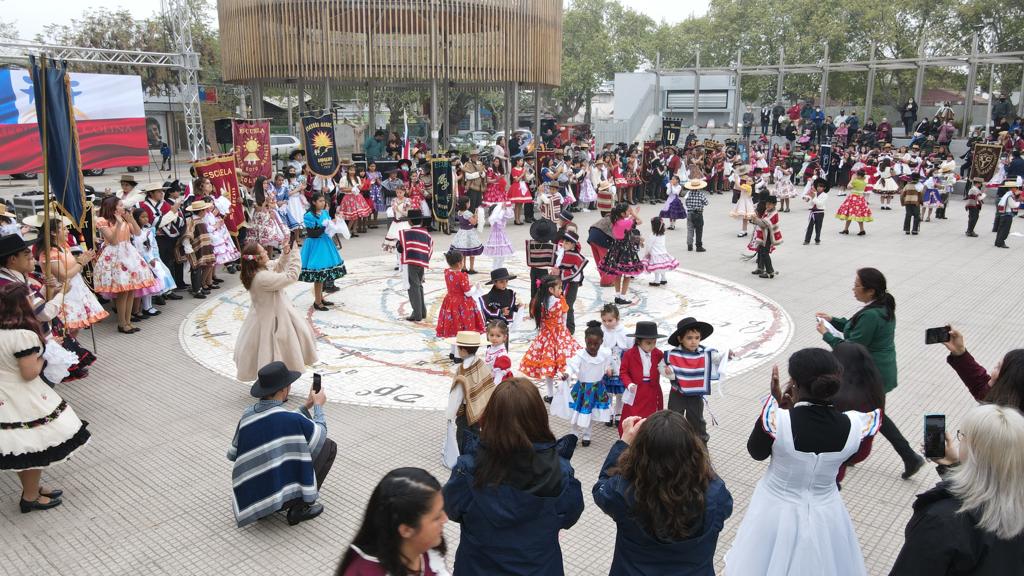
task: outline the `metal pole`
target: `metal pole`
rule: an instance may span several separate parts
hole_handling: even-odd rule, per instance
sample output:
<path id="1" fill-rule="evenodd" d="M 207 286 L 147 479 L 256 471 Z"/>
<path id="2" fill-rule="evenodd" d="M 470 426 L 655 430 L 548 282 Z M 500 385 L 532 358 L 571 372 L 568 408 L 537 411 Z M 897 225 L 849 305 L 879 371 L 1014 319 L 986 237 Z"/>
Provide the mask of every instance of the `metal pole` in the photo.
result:
<path id="1" fill-rule="evenodd" d="M 540 138 L 540 89 L 539 85 L 535 85 L 534 90 L 534 102 L 533 125 L 532 129 L 534 140 L 535 149 L 539 150 Z"/>
<path id="2" fill-rule="evenodd" d="M 438 127 L 438 95 L 437 78 L 431 80 L 430 99 L 430 112 L 431 152 L 434 157 L 439 154 L 438 145 L 439 134 Z"/>
<path id="3" fill-rule="evenodd" d="M 994 95 L 994 64 L 990 64 L 990 72 L 989 95 L 985 119 L 986 124 L 990 120 L 992 116 L 991 112 L 992 108 L 992 103 Z"/>
<path id="4" fill-rule="evenodd" d="M 656 59 L 654 71 L 655 75 L 655 89 L 654 108 L 653 113 L 660 116 L 661 110 L 661 90 L 660 67 L 660 50 L 656 54 Z"/>
<path id="5" fill-rule="evenodd" d="M 259 118 L 263 117 L 263 101 L 262 82 L 255 82 L 253 85 L 253 105 L 252 113 L 254 117 Z"/>
<path id="6" fill-rule="evenodd" d="M 513 83 L 512 121 L 511 131 L 512 129 L 513 131 L 519 127 L 519 98 L 520 86 L 518 81 Z M 508 142 L 506 142 L 506 146 L 508 146 Z"/>
<path id="7" fill-rule="evenodd" d="M 779 54 L 779 62 L 776 91 L 776 104 L 781 104 L 782 102 L 784 75 L 784 47 L 780 47 Z"/>
<path id="8" fill-rule="evenodd" d="M 325 79 L 324 84 L 324 107 L 325 111 L 333 116 L 332 109 L 332 102 L 331 85 L 329 79 Z"/>
<path id="9" fill-rule="evenodd" d="M 305 81 L 300 77 L 297 81 L 297 86 L 296 90 L 298 99 L 297 106 L 298 113 L 300 117 L 305 114 L 305 105 L 304 101 L 305 91 Z"/>
<path id="10" fill-rule="evenodd" d="M 873 42 L 870 47 L 869 65 L 867 83 L 867 90 L 865 102 L 865 108 L 864 121 L 865 123 L 870 116 L 872 111 L 873 104 L 874 88 L 876 72 L 875 61 L 875 45 Z"/>
<path id="11" fill-rule="evenodd" d="M 1018 95 L 1018 106 L 1017 115 L 1020 117 L 1024 117 L 1024 66 L 1022 66 L 1020 89 Z"/>
<path id="12" fill-rule="evenodd" d="M 246 101 L 245 93 L 246 89 L 243 85 L 238 87 L 240 114 L 241 118 L 248 118 L 247 108 Z"/>
<path id="13" fill-rule="evenodd" d="M 829 57 L 829 46 L 827 41 L 824 46 L 824 54 L 822 68 L 820 106 L 824 112 L 826 109 L 828 100 L 829 78 L 829 66 L 830 62 Z"/>
<path id="14" fill-rule="evenodd" d="M 915 102 L 920 106 L 923 95 L 923 88 L 925 72 L 925 66 L 922 60 L 917 65 L 913 97 Z M 925 56 L 925 52 L 927 35 L 922 35 L 919 45 L 918 57 L 923 60 Z"/>
<path id="15" fill-rule="evenodd" d="M 367 85 L 368 93 L 367 97 L 368 109 L 368 118 L 367 135 L 372 136 L 376 129 L 376 115 L 375 104 L 376 106 L 374 84 L 371 80 Z"/>
<path id="16" fill-rule="evenodd" d="M 734 124 L 739 134 L 741 129 L 744 106 L 742 97 L 741 80 L 741 66 L 742 50 L 738 50 L 735 71 L 735 92 L 736 100 L 734 108 L 735 114 Z"/>
<path id="17" fill-rule="evenodd" d="M 294 135 L 293 126 L 293 115 L 292 92 L 292 88 L 290 84 L 287 89 L 287 112 L 288 134 Z"/>
<path id="18" fill-rule="evenodd" d="M 699 110 L 700 82 L 700 51 L 698 47 L 696 54 L 694 73 L 693 109 L 692 112 L 692 125 L 697 127 L 699 120 L 698 116 Z"/>
<path id="19" fill-rule="evenodd" d="M 972 43 L 971 54 L 968 63 L 968 76 L 965 94 L 964 113 L 961 135 L 966 137 L 969 132 L 969 128 L 972 122 L 973 102 L 973 96 L 976 88 L 977 74 L 977 68 L 976 61 L 978 46 L 978 35 L 976 31 L 972 34 Z"/>

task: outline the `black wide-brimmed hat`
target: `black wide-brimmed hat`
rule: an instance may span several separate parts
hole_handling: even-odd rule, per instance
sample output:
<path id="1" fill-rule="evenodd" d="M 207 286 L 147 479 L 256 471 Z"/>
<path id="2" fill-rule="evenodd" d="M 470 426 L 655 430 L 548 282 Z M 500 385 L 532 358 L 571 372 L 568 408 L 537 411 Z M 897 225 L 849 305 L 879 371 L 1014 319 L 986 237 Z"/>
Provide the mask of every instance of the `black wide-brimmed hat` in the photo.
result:
<path id="1" fill-rule="evenodd" d="M 830 187 L 827 180 L 823 178 L 817 178 L 813 181 L 812 188 L 816 188 L 820 186 L 824 187 L 827 192 Z"/>
<path id="2" fill-rule="evenodd" d="M 505 280 L 511 280 L 516 278 L 516 275 L 509 273 L 506 268 L 498 268 L 490 271 L 490 281 L 485 283 L 488 285 L 492 285 L 500 281 Z"/>
<path id="3" fill-rule="evenodd" d="M 0 237 L 0 258 L 4 258 L 31 248 L 35 241 L 26 242 L 19 234 L 10 234 Z"/>
<path id="4" fill-rule="evenodd" d="M 559 234 L 559 240 L 568 240 L 579 246 L 580 242 L 578 234 L 571 230 L 566 230 Z"/>
<path id="5" fill-rule="evenodd" d="M 272 395 L 290 385 L 302 375 L 302 372 L 288 370 L 284 363 L 280 361 L 274 361 L 261 368 L 258 372 L 258 378 L 251 388 L 250 393 L 253 397 L 261 398 L 267 396 Z"/>
<path id="6" fill-rule="evenodd" d="M 567 209 L 562 209 L 559 214 L 559 219 L 566 221 L 573 221 L 574 217 L 572 213 Z"/>
<path id="7" fill-rule="evenodd" d="M 409 210 L 405 218 L 408 222 L 412 224 L 416 224 L 420 223 L 424 216 L 422 210 Z"/>
<path id="8" fill-rule="evenodd" d="M 628 334 L 628 337 L 632 337 L 636 339 L 655 339 L 664 338 L 665 335 L 659 333 L 657 323 L 649 321 L 641 321 L 636 324 L 633 334 Z"/>
<path id="9" fill-rule="evenodd" d="M 708 338 L 713 332 L 713 327 L 708 323 L 699 321 L 692 317 L 686 317 L 678 322 L 676 330 L 669 336 L 668 341 L 670 346 L 680 346 L 680 339 L 688 330 L 693 329 L 699 330 L 702 340 Z"/>
<path id="10" fill-rule="evenodd" d="M 558 233 L 558 228 L 554 222 L 545 218 L 541 218 L 534 221 L 530 228 L 530 237 L 534 240 L 540 242 L 550 242 L 556 240 Z"/>

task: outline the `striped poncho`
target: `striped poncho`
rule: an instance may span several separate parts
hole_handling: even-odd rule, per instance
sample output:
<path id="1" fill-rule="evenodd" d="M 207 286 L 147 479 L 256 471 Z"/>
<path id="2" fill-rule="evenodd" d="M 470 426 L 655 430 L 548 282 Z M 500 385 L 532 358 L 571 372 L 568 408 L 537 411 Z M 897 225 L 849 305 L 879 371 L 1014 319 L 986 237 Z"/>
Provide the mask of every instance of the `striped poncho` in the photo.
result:
<path id="1" fill-rule="evenodd" d="M 246 410 L 239 423 L 227 457 L 234 462 L 232 474 L 233 496 L 233 509 L 239 528 L 280 510 L 289 501 L 300 499 L 306 503 L 314 503 L 319 495 L 312 460 L 325 443 L 326 428 L 300 413 L 286 410 L 277 402 L 262 401 Z"/>

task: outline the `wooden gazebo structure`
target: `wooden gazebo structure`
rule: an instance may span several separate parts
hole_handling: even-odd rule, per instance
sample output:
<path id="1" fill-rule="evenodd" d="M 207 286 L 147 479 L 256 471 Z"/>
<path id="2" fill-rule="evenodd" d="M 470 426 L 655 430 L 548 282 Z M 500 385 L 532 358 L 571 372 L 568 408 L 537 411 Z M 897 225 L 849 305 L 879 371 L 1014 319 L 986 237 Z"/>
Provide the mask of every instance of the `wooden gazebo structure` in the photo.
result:
<path id="1" fill-rule="evenodd" d="M 521 87 L 535 90 L 558 86 L 561 78 L 562 0 L 218 0 L 222 69 L 224 81 L 251 85 L 255 107 L 262 103 L 262 87 L 266 84 L 298 84 L 323 82 L 328 103 L 331 82 L 365 85 L 371 95 L 371 127 L 373 110 L 372 97 L 375 87 L 429 87 L 431 92 L 431 128 L 435 150 L 437 145 L 438 87 L 459 86 L 466 88 L 505 89 L 507 109 L 517 108 L 515 94 Z"/>

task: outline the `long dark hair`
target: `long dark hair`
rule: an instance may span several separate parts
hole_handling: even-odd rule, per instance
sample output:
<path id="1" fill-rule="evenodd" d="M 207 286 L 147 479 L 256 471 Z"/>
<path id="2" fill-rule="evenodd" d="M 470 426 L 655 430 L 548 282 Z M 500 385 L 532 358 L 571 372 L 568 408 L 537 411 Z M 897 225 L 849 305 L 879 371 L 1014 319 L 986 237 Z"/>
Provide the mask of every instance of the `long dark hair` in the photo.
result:
<path id="1" fill-rule="evenodd" d="M 114 221 L 116 210 L 120 200 L 117 196 L 112 195 L 106 197 L 101 201 L 99 213 L 100 216 L 112 224 L 114 224 Z"/>
<path id="2" fill-rule="evenodd" d="M 853 342 L 843 341 L 834 348 L 833 353 L 843 368 L 840 390 L 832 397 L 832 402 L 839 411 L 853 410 L 864 412 L 885 408 L 885 395 L 882 377 L 869 351 L 863 345 Z"/>
<path id="3" fill-rule="evenodd" d="M 430 511 L 433 501 L 441 491 L 441 485 L 431 474 L 420 468 L 405 467 L 393 470 L 384 476 L 374 490 L 368 502 L 362 523 L 351 544 L 367 554 L 376 557 L 383 571 L 392 576 L 408 576 L 410 572 L 403 561 L 401 553 L 402 538 L 399 533 L 399 526 L 404 525 L 412 527 L 420 526 L 422 517 Z M 350 546 L 345 553 L 335 575 L 342 576 L 358 555 Z M 446 551 L 446 545 L 442 537 L 441 544 L 434 549 L 444 555 Z"/>
<path id="4" fill-rule="evenodd" d="M 243 247 L 240 260 L 241 264 L 240 279 L 244 287 L 248 290 L 257 272 L 263 269 L 256 260 L 259 253 L 260 246 L 254 241 L 250 241 Z"/>
<path id="5" fill-rule="evenodd" d="M 831 398 L 840 390 L 843 369 L 836 357 L 830 351 L 820 348 L 804 348 L 792 354 L 788 361 L 788 372 L 798 390 L 800 400 L 822 403 L 830 403 Z"/>
<path id="6" fill-rule="evenodd" d="M 548 297 L 551 296 L 550 289 L 560 281 L 558 277 L 549 274 L 542 277 L 536 293 L 530 305 L 530 310 L 538 329 L 542 326 L 543 321 L 543 317 L 546 313 L 548 308 Z"/>
<path id="7" fill-rule="evenodd" d="M 475 474 L 475 486 L 480 487 L 500 484 L 507 476 L 509 464 L 515 461 L 514 455 L 533 452 L 533 443 L 554 442 L 555 438 L 550 428 L 547 410 L 534 384 L 526 378 L 513 378 L 496 385 L 480 419 L 480 442 L 486 449 L 485 457 L 478 459 Z"/>
<path id="8" fill-rule="evenodd" d="M 999 374 L 985 398 L 985 402 L 1016 408 L 1024 413 L 1024 349 L 1015 349 L 1006 353 L 1001 363 Z"/>
<path id="9" fill-rule="evenodd" d="M 31 303 L 29 290 L 26 284 L 18 282 L 13 282 L 0 287 L 0 303 L 4 312 L 0 317 L 0 329 L 9 330 L 23 329 L 34 332 L 39 338 L 41 346 L 46 346 L 42 328 L 36 316 Z"/>
<path id="10" fill-rule="evenodd" d="M 256 206 L 261 206 L 265 203 L 266 199 L 265 182 L 267 177 L 259 176 L 256 180 L 253 186 L 253 195 Z"/>
<path id="11" fill-rule="evenodd" d="M 887 290 L 886 278 L 877 268 L 859 268 L 856 273 L 863 290 L 873 290 L 875 296 L 874 301 L 865 306 L 850 319 L 849 326 L 853 328 L 863 312 L 872 308 L 883 308 L 885 312 L 885 319 L 890 322 L 895 320 L 895 311 L 896 305 L 894 297 Z"/>
<path id="12" fill-rule="evenodd" d="M 662 410 L 653 414 L 644 421 L 631 445 L 619 458 L 616 468 L 611 470 L 630 482 L 635 503 L 633 514 L 645 531 L 660 541 L 678 541 L 688 538 L 701 528 L 705 509 L 705 497 L 708 486 L 714 477 L 706 447 L 683 416 L 676 411 Z"/>

